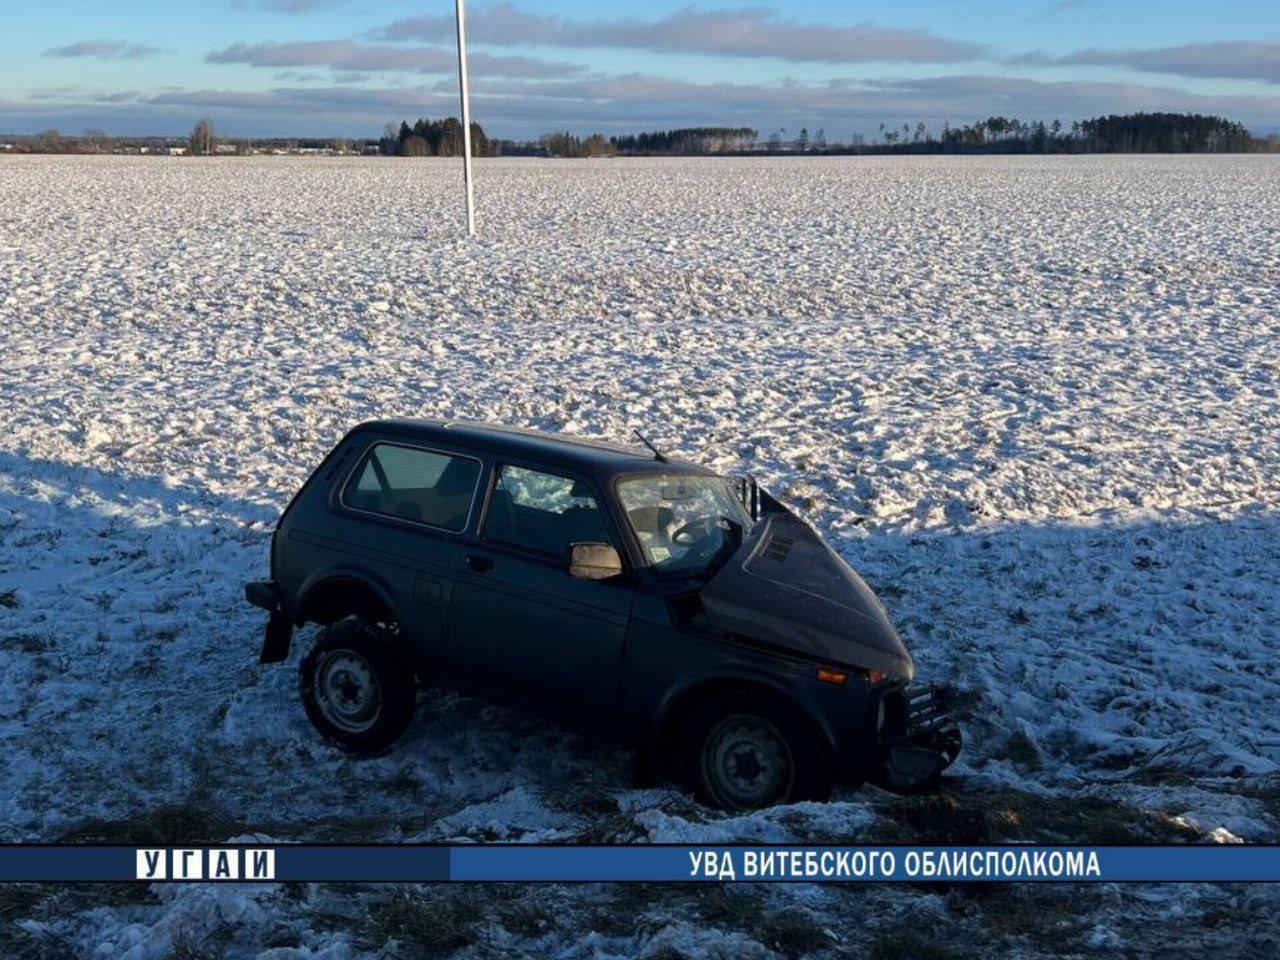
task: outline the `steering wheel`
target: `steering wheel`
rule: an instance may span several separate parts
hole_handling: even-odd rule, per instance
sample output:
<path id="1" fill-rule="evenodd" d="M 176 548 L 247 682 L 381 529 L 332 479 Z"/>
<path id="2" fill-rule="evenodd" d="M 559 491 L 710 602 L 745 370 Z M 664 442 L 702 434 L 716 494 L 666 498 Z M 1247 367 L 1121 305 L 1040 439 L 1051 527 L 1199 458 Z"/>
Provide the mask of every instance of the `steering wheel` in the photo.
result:
<path id="1" fill-rule="evenodd" d="M 636 533 L 651 535 L 661 533 L 674 521 L 674 515 L 670 509 L 664 506 L 641 506 L 628 511 L 628 516 Z"/>
<path id="2" fill-rule="evenodd" d="M 711 516 L 699 518 L 683 525 L 671 534 L 669 539 L 674 544 L 682 546 L 693 546 L 710 537 L 714 531 L 719 530 L 723 518 Z"/>

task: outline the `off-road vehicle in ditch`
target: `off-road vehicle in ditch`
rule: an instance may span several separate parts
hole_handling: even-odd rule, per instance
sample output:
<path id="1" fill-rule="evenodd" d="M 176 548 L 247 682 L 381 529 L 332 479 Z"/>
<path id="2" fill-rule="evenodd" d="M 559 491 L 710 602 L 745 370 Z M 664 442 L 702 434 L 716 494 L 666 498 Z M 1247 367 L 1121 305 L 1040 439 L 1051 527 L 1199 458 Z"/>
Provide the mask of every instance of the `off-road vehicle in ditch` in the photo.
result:
<path id="1" fill-rule="evenodd" d="M 294 628 L 310 622 L 325 625 L 300 664 L 300 696 L 313 725 L 339 748 L 359 755 L 382 752 L 409 727 L 419 684 L 443 683 L 496 700 L 543 711 L 637 745 L 644 770 L 678 778 L 705 801 L 731 810 L 824 796 L 834 780 L 873 781 L 904 791 L 933 783 L 961 747 L 938 689 L 912 685 L 914 664 L 880 603 L 864 582 L 811 528 L 749 478 L 732 482 L 696 464 L 667 459 L 656 451 L 468 422 L 384 421 L 358 425 L 331 452 L 286 508 L 273 537 L 270 580 L 246 585 L 246 599 L 270 612 L 261 661 L 285 661 Z"/>

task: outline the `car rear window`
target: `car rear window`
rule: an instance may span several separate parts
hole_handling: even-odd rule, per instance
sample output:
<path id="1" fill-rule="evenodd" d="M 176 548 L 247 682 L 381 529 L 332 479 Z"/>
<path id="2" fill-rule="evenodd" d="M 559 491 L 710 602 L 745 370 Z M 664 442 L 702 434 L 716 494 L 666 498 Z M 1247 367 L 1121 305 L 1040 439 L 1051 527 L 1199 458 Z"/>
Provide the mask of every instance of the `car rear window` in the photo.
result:
<path id="1" fill-rule="evenodd" d="M 589 487 L 580 480 L 514 466 L 507 465 L 500 468 L 484 526 L 484 538 L 559 558 L 567 557 L 570 544 L 582 542 L 608 543 L 610 539 L 596 501 Z"/>
<path id="2" fill-rule="evenodd" d="M 472 458 L 391 443 L 377 443 L 367 453 L 343 492 L 342 502 L 350 508 L 425 524 L 456 532 L 465 528 L 475 496 L 481 467 L 480 462 Z"/>

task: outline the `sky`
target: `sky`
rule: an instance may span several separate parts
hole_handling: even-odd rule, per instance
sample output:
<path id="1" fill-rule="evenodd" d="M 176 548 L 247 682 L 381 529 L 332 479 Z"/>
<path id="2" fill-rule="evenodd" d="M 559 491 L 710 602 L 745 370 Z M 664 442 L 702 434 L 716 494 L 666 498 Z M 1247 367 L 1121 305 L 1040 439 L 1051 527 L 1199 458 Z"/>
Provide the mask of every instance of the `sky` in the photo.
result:
<path id="1" fill-rule="evenodd" d="M 1164 110 L 1223 114 L 1262 134 L 1280 131 L 1280 3 L 1249 0 L 871 0 L 859 3 L 828 0 L 612 0 L 470 0 L 467 8 L 473 117 L 492 136 L 526 139 L 554 129 L 608 134 L 695 125 L 746 126 L 790 138 L 803 126 L 833 142 L 876 137 L 880 126 L 964 124 L 993 115 L 1069 122 L 1105 113 Z M 387 122 L 458 114 L 453 2 L 413 0 L 5 0 L 0 43 L 0 133 L 102 129 L 113 135 L 184 135 L 204 115 L 226 136 L 376 137 Z"/>

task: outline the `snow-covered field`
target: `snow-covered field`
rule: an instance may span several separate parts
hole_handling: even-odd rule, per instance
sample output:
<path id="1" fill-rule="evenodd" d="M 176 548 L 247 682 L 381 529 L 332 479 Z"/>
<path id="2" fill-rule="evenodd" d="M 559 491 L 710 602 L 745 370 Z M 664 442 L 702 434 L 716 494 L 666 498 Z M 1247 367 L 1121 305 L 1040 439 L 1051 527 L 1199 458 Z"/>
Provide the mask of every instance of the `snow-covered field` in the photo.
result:
<path id="1" fill-rule="evenodd" d="M 456 164 L 397 160 L 2 158 L 0 173 L 0 839 L 222 840 L 249 833 L 297 839 L 869 839 L 1280 840 L 1280 163 L 1274 157 L 481 162 L 478 170 L 479 240 L 462 238 Z M 621 439 L 640 426 L 660 445 L 726 470 L 748 469 L 800 507 L 881 593 L 926 676 L 960 688 L 967 747 L 943 796 L 905 800 L 870 789 L 748 817 L 722 817 L 668 790 L 633 788 L 628 754 L 513 712 L 432 690 L 400 748 L 378 761 L 348 761 L 318 742 L 297 703 L 294 669 L 255 664 L 263 617 L 242 603 L 241 582 L 265 573 L 269 531 L 290 494 L 348 425 L 379 415 L 477 418 Z M 4 889 L 0 894 L 4 956 L 336 958 L 449 954 L 586 957 L 1006 956 L 1111 952 L 1259 956 L 1280 940 L 1280 896 L 1266 887 L 929 889 L 612 887 Z"/>

